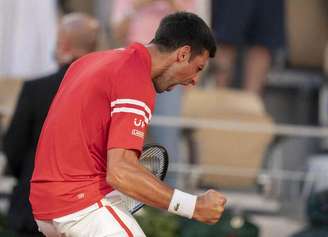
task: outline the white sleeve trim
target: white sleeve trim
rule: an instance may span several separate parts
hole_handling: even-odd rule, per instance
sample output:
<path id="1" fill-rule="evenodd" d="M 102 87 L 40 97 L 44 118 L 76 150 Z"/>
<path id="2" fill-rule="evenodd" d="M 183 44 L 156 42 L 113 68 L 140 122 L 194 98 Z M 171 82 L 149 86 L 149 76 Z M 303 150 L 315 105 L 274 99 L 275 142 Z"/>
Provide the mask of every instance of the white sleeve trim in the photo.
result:
<path id="1" fill-rule="evenodd" d="M 152 116 L 150 108 L 147 105 L 147 104 L 142 101 L 133 99 L 118 99 L 116 100 L 111 102 L 111 107 L 113 107 L 119 104 L 130 104 L 139 106 L 144 108 L 145 110 L 149 115 L 149 120 L 150 120 Z"/>
<path id="2" fill-rule="evenodd" d="M 141 110 L 133 108 L 124 107 L 120 107 L 118 108 L 114 108 L 111 113 L 111 115 L 112 117 L 114 113 L 132 113 L 143 116 L 144 118 L 145 123 L 147 124 L 149 123 L 149 119 L 146 116 L 145 112 Z"/>

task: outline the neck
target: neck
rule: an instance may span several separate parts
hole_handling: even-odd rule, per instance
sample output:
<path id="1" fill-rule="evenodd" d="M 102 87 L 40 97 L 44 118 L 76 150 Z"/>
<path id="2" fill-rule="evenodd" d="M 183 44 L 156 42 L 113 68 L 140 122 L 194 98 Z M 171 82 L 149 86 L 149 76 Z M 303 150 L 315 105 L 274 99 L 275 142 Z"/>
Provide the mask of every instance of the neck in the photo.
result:
<path id="1" fill-rule="evenodd" d="M 152 79 L 156 78 L 160 75 L 171 65 L 174 60 L 173 59 L 173 55 L 170 53 L 163 53 L 159 51 L 156 45 L 152 44 L 149 44 L 145 46 L 151 56 L 151 77 Z"/>

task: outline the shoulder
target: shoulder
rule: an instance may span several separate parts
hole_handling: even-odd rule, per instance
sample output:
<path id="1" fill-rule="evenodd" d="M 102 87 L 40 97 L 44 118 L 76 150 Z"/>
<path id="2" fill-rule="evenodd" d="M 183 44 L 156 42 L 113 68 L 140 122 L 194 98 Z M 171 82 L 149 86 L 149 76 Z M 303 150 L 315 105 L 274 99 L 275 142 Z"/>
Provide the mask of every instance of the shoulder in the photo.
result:
<path id="1" fill-rule="evenodd" d="M 124 75 L 125 74 L 127 74 L 128 78 L 132 74 L 135 78 L 136 76 L 141 77 L 150 77 L 151 65 L 151 60 L 150 55 L 144 45 L 138 43 L 134 43 L 127 48 L 125 49 L 118 49 L 118 53 L 119 51 L 121 55 L 121 60 L 120 67 L 118 67 L 120 73 Z"/>

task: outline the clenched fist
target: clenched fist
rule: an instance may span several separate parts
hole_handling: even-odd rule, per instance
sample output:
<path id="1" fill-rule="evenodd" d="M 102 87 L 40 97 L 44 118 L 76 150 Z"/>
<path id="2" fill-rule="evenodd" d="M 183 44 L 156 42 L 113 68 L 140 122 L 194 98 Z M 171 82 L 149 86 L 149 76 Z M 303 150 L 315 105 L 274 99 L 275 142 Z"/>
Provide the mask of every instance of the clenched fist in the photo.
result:
<path id="1" fill-rule="evenodd" d="M 226 198 L 220 193 L 214 190 L 208 190 L 208 191 L 198 196 L 197 198 L 195 210 L 193 215 L 193 219 L 202 222 L 209 224 L 215 224 L 220 218 L 224 210 L 224 207 L 226 202 Z"/>

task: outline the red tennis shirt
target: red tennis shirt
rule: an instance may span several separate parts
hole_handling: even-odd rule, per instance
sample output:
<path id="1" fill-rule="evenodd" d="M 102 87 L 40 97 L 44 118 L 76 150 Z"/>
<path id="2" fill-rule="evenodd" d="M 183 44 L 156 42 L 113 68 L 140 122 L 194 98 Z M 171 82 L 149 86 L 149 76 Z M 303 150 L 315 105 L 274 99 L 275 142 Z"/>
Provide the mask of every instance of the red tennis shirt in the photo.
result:
<path id="1" fill-rule="evenodd" d="M 141 151 L 147 126 L 150 120 L 154 106 L 156 93 L 151 78 L 151 59 L 147 49 L 142 45 L 136 43 L 127 48 L 93 53 L 81 58 L 72 64 L 68 70 L 53 101 L 42 129 L 36 154 L 34 171 L 31 181 L 30 200 L 35 218 L 41 220 L 49 220 L 73 213 L 97 202 L 114 189 L 106 183 L 107 150 L 113 148 L 123 148 Z"/>

